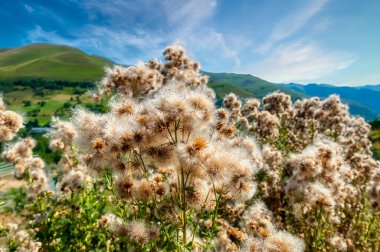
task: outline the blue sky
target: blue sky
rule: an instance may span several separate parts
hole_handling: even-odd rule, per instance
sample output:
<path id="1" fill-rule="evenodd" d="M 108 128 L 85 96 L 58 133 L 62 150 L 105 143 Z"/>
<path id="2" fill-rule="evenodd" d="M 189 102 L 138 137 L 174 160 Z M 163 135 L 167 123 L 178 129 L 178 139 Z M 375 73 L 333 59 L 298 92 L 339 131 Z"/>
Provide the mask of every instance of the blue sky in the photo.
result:
<path id="1" fill-rule="evenodd" d="M 191 55 L 199 60 L 206 71 L 221 72 L 249 73 L 273 82 L 326 83 L 340 85 L 380 84 L 380 0 L 235 0 L 107 0 L 2 0 L 0 11 L 0 47 L 14 47 L 37 42 L 45 42 L 75 46 L 88 53 L 102 55 L 122 64 L 132 64 L 142 60 L 160 57 L 161 50 L 172 43 L 183 44 Z"/>

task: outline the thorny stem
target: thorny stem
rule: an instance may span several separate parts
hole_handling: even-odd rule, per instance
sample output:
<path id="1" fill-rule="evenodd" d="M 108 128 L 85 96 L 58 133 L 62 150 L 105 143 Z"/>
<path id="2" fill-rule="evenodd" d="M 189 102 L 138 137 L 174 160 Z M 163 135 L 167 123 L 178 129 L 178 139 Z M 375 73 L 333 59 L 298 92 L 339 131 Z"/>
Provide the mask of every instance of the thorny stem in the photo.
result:
<path id="1" fill-rule="evenodd" d="M 68 163 L 69 163 L 70 167 L 74 167 L 75 166 L 71 161 L 67 154 L 68 153 L 64 153 L 64 156 Z"/>
<path id="2" fill-rule="evenodd" d="M 143 159 L 142 158 L 141 151 L 139 154 L 136 150 L 135 153 L 139 158 L 141 164 L 144 170 L 144 176 L 148 181 L 148 171 L 146 167 Z"/>
<path id="3" fill-rule="evenodd" d="M 166 128 L 173 143 L 176 143 L 175 139 L 173 137 L 169 128 L 170 124 L 169 126 L 166 126 Z"/>
<path id="4" fill-rule="evenodd" d="M 192 242 L 194 241 L 195 235 L 196 232 L 199 225 L 199 223 L 201 219 L 201 218 L 198 218 L 198 219 L 195 225 L 192 236 Z M 210 189 L 205 199 L 204 204 L 205 206 L 206 204 L 206 203 L 210 194 L 211 190 L 210 192 Z M 203 207 L 200 214 L 200 217 L 203 215 L 205 208 L 206 207 Z"/>
<path id="5" fill-rule="evenodd" d="M 76 148 L 76 145 L 75 144 L 71 144 L 70 147 L 74 155 L 74 159 L 76 164 L 77 164 L 79 163 L 78 152 Z"/>
<path id="6" fill-rule="evenodd" d="M 186 141 L 186 144 L 188 142 L 192 131 L 192 128 L 190 128 Z"/>
<path id="7" fill-rule="evenodd" d="M 177 179 L 178 197 L 179 203 L 181 206 L 182 202 L 182 196 L 181 189 L 182 191 L 181 186 L 180 177 L 178 173 L 177 175 Z M 179 228 L 177 231 L 177 242 L 179 239 Z M 180 218 L 182 218 L 181 215 Z"/>
<path id="8" fill-rule="evenodd" d="M 113 184 L 113 179 L 112 175 L 106 173 L 105 177 L 107 182 L 107 189 L 111 191 L 114 198 L 116 199 L 118 198 L 115 192 Z M 132 202 L 134 205 L 138 205 L 138 203 L 133 197 L 133 196 L 129 194 L 129 195 L 131 198 Z M 124 218 L 126 218 L 126 214 L 127 210 L 123 209 L 125 211 L 122 211 L 124 216 Z M 137 219 L 136 213 L 134 213 L 135 215 L 135 219 Z M 126 204 L 125 207 L 127 207 Z"/>
<path id="9" fill-rule="evenodd" d="M 183 125 L 181 128 L 181 134 L 182 132 L 181 137 L 181 141 L 183 142 L 184 141 L 184 137 L 185 129 Z"/>
<path id="10" fill-rule="evenodd" d="M 179 120 L 174 122 L 175 126 L 175 143 L 179 142 L 178 141 L 178 136 L 177 132 L 180 122 L 180 118 Z"/>
<path id="11" fill-rule="evenodd" d="M 187 184 L 188 180 L 190 176 L 190 169 L 186 174 L 185 184 Z"/>
<path id="12" fill-rule="evenodd" d="M 181 166 L 181 179 L 182 187 L 181 185 L 182 193 L 182 212 L 183 236 L 183 244 L 187 245 L 186 244 L 186 230 L 187 226 L 186 215 L 186 187 L 184 175 L 184 169 L 182 163 Z"/>
<path id="13" fill-rule="evenodd" d="M 131 167 L 132 161 L 133 163 L 132 158 L 132 156 L 138 156 L 135 150 L 130 150 L 128 154 L 126 154 L 127 158 L 127 161 L 128 167 L 131 171 L 132 168 Z M 140 166 L 138 167 L 142 174 L 143 173 L 144 173 L 143 169 Z M 140 160 L 137 161 L 141 162 Z"/>
<path id="14" fill-rule="evenodd" d="M 211 131 L 209 140 L 211 140 L 213 136 L 216 131 L 215 126 L 214 128 L 213 126 Z"/>
<path id="15" fill-rule="evenodd" d="M 213 219 L 212 228 L 213 231 L 216 227 L 216 220 L 218 212 L 219 202 L 220 197 L 218 198 L 215 188 L 215 185 L 213 179 L 211 178 L 213 190 L 214 191 L 215 199 L 216 203 L 213 215 Z"/>

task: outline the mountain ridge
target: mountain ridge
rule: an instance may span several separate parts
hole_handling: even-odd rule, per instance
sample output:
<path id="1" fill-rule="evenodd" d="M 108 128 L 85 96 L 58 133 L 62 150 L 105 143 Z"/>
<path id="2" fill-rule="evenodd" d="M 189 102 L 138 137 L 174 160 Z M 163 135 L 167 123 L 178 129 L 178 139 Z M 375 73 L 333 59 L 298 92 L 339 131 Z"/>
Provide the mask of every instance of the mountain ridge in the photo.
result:
<path id="1" fill-rule="evenodd" d="M 0 81 L 10 82 L 25 79 L 40 79 L 50 81 L 60 80 L 69 81 L 88 81 L 95 82 L 100 80 L 103 76 L 105 67 L 116 63 L 102 56 L 88 54 L 77 48 L 65 45 L 57 45 L 45 43 L 36 43 L 14 48 L 6 48 L 0 49 Z M 291 95 L 293 100 L 316 96 L 323 98 L 335 93 L 341 96 L 342 100 L 350 105 L 350 111 L 354 114 L 360 115 L 370 120 L 380 118 L 380 109 L 376 105 L 380 98 L 380 85 L 366 85 L 354 87 L 339 87 L 327 84 L 317 84 L 313 83 L 305 85 L 294 83 L 287 84 L 279 83 L 273 83 L 249 74 L 241 74 L 224 72 L 216 73 L 202 71 L 202 73 L 209 76 L 209 86 L 213 88 L 217 95 L 219 105 L 224 95 L 230 92 L 234 92 L 243 98 L 252 97 L 261 98 L 272 92 L 279 91 Z"/>
<path id="2" fill-rule="evenodd" d="M 378 106 L 380 99 L 380 92 L 364 87 L 359 86 L 355 87 L 341 86 L 335 86 L 327 84 L 317 84 L 313 83 L 307 84 L 287 83 L 289 84 L 277 84 L 280 86 L 305 94 L 309 96 L 317 96 L 321 98 L 325 98 L 332 94 L 336 94 L 340 96 L 343 102 L 350 104 L 350 113 L 357 114 L 361 115 L 367 119 L 373 120 L 374 119 L 380 118 L 380 107 Z"/>

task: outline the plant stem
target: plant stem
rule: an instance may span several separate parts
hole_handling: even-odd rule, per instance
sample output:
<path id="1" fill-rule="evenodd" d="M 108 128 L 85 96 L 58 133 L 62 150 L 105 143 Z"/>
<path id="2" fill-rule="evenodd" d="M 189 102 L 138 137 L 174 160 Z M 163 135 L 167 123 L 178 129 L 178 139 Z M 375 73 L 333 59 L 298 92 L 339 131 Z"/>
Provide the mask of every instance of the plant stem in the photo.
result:
<path id="1" fill-rule="evenodd" d="M 186 190 L 184 170 L 182 163 L 181 166 L 181 180 L 182 186 L 181 184 L 182 194 L 182 212 L 183 230 L 183 244 L 186 245 L 186 231 L 187 226 L 186 215 Z"/>

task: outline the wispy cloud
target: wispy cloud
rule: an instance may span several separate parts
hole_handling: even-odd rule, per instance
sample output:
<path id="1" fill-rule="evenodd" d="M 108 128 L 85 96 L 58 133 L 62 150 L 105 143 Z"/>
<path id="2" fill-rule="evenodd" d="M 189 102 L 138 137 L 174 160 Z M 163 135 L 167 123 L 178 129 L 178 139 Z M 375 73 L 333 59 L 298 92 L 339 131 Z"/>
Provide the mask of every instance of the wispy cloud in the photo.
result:
<path id="1" fill-rule="evenodd" d="M 135 63 L 143 57 L 144 57 L 144 52 L 148 53 L 158 52 L 161 48 L 157 46 L 162 43 L 159 38 L 143 31 L 138 31 L 133 34 L 124 31 L 115 31 L 99 26 L 89 26 L 80 37 L 68 39 L 58 34 L 54 31 L 47 31 L 39 26 L 37 26 L 28 33 L 27 41 L 32 43 L 43 42 L 68 45 L 81 48 L 85 48 L 90 51 L 103 55 L 112 59 L 117 62 L 130 64 Z M 135 57 L 137 52 L 140 57 Z"/>
<path id="2" fill-rule="evenodd" d="M 302 82 L 313 80 L 331 73 L 348 68 L 356 59 L 354 55 L 344 52 L 324 49 L 313 43 L 298 42 L 283 46 L 276 47 L 270 55 L 263 60 L 253 65 L 249 66 L 249 71 L 256 75 L 273 82 L 291 82 L 295 81 Z"/>
<path id="3" fill-rule="evenodd" d="M 350 67 L 356 59 L 354 55 L 341 50 L 329 49 L 322 45 L 316 42 L 310 42 L 304 38 L 300 40 L 299 31 L 307 27 L 309 33 L 317 33 L 327 29 L 331 21 L 328 17 L 319 18 L 317 22 L 312 22 L 313 18 L 322 11 L 330 0 L 310 0 L 307 5 L 292 12 L 277 22 L 274 26 L 268 38 L 258 47 L 256 51 L 260 56 L 256 63 L 247 66 L 246 71 L 265 79 L 275 82 L 308 82 L 323 77 L 327 75 Z"/>
<path id="4" fill-rule="evenodd" d="M 221 59 L 226 60 L 230 62 L 229 66 L 231 67 L 230 71 L 238 70 L 241 64 L 241 61 L 239 57 L 238 52 L 241 48 L 233 48 L 226 40 L 225 36 L 221 33 L 217 32 L 212 29 L 203 29 L 192 32 L 191 36 L 188 36 L 185 40 L 181 39 L 177 39 L 177 41 L 196 52 L 200 55 L 206 55 L 209 57 L 203 57 L 203 62 L 208 65 L 213 66 L 217 69 L 220 64 Z"/>
<path id="5" fill-rule="evenodd" d="M 34 8 L 33 8 L 29 5 L 28 4 L 24 4 L 24 8 L 25 8 L 27 12 L 31 13 L 34 12 Z"/>
<path id="6" fill-rule="evenodd" d="M 50 42 L 56 44 L 63 44 L 75 46 L 78 45 L 73 41 L 65 38 L 55 33 L 57 32 L 51 31 L 49 32 L 42 29 L 41 26 L 37 25 L 34 29 L 28 32 L 26 42 L 36 43 L 39 42 Z"/>
<path id="7" fill-rule="evenodd" d="M 119 0 L 104 1 L 86 0 L 82 1 L 72 0 L 84 8 L 91 19 L 101 19 L 101 24 L 89 25 L 68 31 L 71 38 L 69 41 L 54 31 L 46 31 L 40 26 L 36 26 L 28 35 L 28 41 L 33 42 L 42 41 L 54 43 L 63 43 L 80 47 L 87 50 L 95 51 L 120 63 L 129 64 L 135 63 L 138 58 L 143 59 L 157 56 L 163 48 L 173 43 L 184 44 L 189 51 L 197 55 L 206 55 L 214 59 L 216 64 L 229 59 L 235 68 L 241 64 L 237 53 L 225 39 L 224 35 L 209 26 L 204 25 L 214 14 L 217 4 L 216 0 L 207 1 L 199 0 L 178 1 L 174 0 L 151 0 L 133 1 L 127 0 L 123 1 Z"/>
<path id="8" fill-rule="evenodd" d="M 328 0 L 315 0 L 308 2 L 308 5 L 300 9 L 295 11 L 289 15 L 279 21 L 275 26 L 268 40 L 265 41 L 258 49 L 259 52 L 263 53 L 267 52 L 274 46 L 279 42 L 292 36 L 307 24 L 310 19 L 311 19 L 322 10 L 325 5 L 327 4 Z"/>
<path id="9" fill-rule="evenodd" d="M 165 0 L 161 3 L 163 3 L 164 11 L 167 19 L 170 25 L 176 27 L 176 32 L 182 34 L 182 36 L 187 33 L 191 32 L 200 25 L 203 21 L 212 16 L 217 5 L 217 1 L 215 0 L 206 1 L 202 0 L 178 1 L 176 0 Z"/>
<path id="10" fill-rule="evenodd" d="M 276 82 L 303 82 L 323 80 L 332 76 L 342 70 L 351 67 L 359 54 L 347 52 L 344 48 L 335 48 L 327 42 L 319 39 L 321 33 L 328 34 L 330 28 L 336 26 L 334 16 L 328 12 L 326 6 L 330 0 L 313 0 L 297 5 L 301 8 L 288 8 L 284 18 L 279 17 L 266 24 L 269 29 L 269 35 L 263 38 L 255 36 L 265 36 L 258 24 L 254 25 L 258 30 L 249 32 L 217 25 L 217 19 L 221 18 L 223 3 L 216 0 L 205 1 L 201 0 L 143 0 L 139 1 L 127 0 L 71 0 L 80 10 L 80 15 L 88 17 L 78 26 L 70 24 L 67 29 L 58 20 L 67 21 L 67 17 L 59 15 L 59 11 L 34 4 L 35 13 L 43 13 L 47 17 L 59 23 L 57 29 L 46 27 L 55 27 L 42 24 L 38 25 L 29 31 L 25 42 L 46 42 L 71 45 L 82 49 L 87 52 L 102 55 L 122 64 L 133 64 L 140 60 L 144 60 L 160 56 L 162 49 L 171 44 L 176 43 L 184 45 L 192 57 L 197 58 L 204 66 L 204 70 L 215 71 L 226 71 L 248 73 Z"/>
<path id="11" fill-rule="evenodd" d="M 215 8 L 217 5 L 217 0 L 142 0 L 138 1 L 130 0 L 111 0 L 107 1 L 91 0 L 73 0 L 85 10 L 91 19 L 101 18 L 106 23 L 111 24 L 115 28 L 128 28 L 132 25 L 139 27 L 153 25 L 150 29 L 154 30 L 158 26 L 163 25 L 165 29 L 172 30 L 189 32 L 207 18 L 212 16 Z"/>

